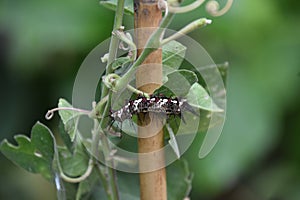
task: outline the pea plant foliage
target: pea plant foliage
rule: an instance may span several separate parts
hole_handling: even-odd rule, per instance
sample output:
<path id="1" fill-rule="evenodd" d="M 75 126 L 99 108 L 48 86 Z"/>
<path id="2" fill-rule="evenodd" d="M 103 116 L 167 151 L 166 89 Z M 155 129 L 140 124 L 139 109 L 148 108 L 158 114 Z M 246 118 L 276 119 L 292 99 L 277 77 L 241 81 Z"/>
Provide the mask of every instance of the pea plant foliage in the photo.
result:
<path id="1" fill-rule="evenodd" d="M 16 145 L 6 140 L 1 141 L 0 151 L 15 164 L 31 173 L 37 173 L 55 185 L 58 199 L 139 199 L 139 188 L 138 175 L 133 173 L 127 173 L 117 170 L 119 165 L 137 165 L 131 160 L 118 155 L 115 146 L 130 149 L 135 141 L 129 138 L 136 135 L 136 117 L 142 113 L 153 113 L 160 116 L 164 122 L 165 144 L 169 144 L 177 160 L 167 167 L 168 199 L 183 199 L 189 195 L 193 176 L 188 167 L 188 163 L 181 157 L 182 153 L 178 141 L 177 135 L 182 133 L 189 134 L 188 124 L 190 119 L 198 120 L 196 134 L 201 134 L 207 130 L 210 120 L 209 113 L 224 113 L 224 109 L 215 102 L 208 91 L 206 83 L 199 71 L 184 59 L 188 47 L 175 40 L 196 29 L 211 24 L 212 20 L 203 18 L 190 22 L 185 26 L 168 37 L 164 36 L 165 31 L 176 13 L 188 12 L 202 5 L 205 1 L 197 0 L 189 5 L 181 6 L 179 2 L 159 0 L 157 5 L 164 13 L 160 26 L 151 36 L 141 54 L 137 57 L 137 49 L 132 35 L 127 33 L 122 23 L 124 14 L 130 15 L 134 13 L 132 0 L 110 0 L 99 2 L 105 7 L 115 11 L 115 21 L 108 53 L 99 57 L 106 66 L 105 73 L 98 79 L 102 81 L 97 91 L 101 97 L 90 104 L 92 109 L 88 110 L 74 107 L 65 99 L 59 99 L 57 108 L 50 109 L 45 118 L 50 120 L 57 110 L 61 120 L 58 126 L 59 133 L 55 136 L 49 128 L 40 122 L 36 122 L 31 131 L 31 136 L 19 135 L 14 136 Z M 138 90 L 132 83 L 136 70 L 150 54 L 158 48 L 162 48 L 163 84 L 151 95 Z M 224 8 L 220 10 L 216 1 L 208 1 L 206 5 L 207 11 L 213 16 L 219 16 L 225 13 L 231 5 L 232 1 L 228 1 Z M 225 80 L 226 76 L 227 63 L 215 66 Z M 80 122 L 83 118 L 91 123 L 89 130 L 80 130 Z M 60 144 L 55 139 L 59 137 L 61 140 Z M 178 127 L 183 123 L 183 128 Z M 123 51 L 119 55 L 118 51 Z"/>

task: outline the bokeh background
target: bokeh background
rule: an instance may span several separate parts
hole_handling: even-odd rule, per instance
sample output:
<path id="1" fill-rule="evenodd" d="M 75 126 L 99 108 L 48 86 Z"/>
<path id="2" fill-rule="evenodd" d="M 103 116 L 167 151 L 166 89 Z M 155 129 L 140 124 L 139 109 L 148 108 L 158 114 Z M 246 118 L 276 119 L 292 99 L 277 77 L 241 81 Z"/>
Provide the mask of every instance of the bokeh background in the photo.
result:
<path id="1" fill-rule="evenodd" d="M 224 200 L 296 200 L 300 199 L 300 64 L 300 14 L 299 10 L 300 2 L 295 0 L 264 0 L 241 1 L 236 0 L 231 10 L 223 17 L 213 18 L 213 24 L 203 29 L 193 32 L 190 36 L 200 42 L 218 64 L 228 60 L 230 64 L 227 83 L 228 101 L 227 119 L 224 130 L 215 148 L 209 156 L 202 160 L 198 160 L 199 143 L 197 139 L 185 155 L 189 161 L 190 167 L 194 174 L 193 188 L 190 199 Z M 110 36 L 114 13 L 100 6 L 98 1 L 66 0 L 39 1 L 35 0 L 18 1 L 14 0 L 0 0 L 0 87 L 1 91 L 0 106 L 0 139 L 8 138 L 11 142 L 15 134 L 29 134 L 32 126 L 38 120 L 47 124 L 55 132 L 58 121 L 57 115 L 50 123 L 43 118 L 49 108 L 55 107 L 60 96 L 71 100 L 72 88 L 76 73 L 86 55 L 99 43 Z M 0 199 L 23 199 L 27 200 L 55 199 L 54 186 L 48 183 L 39 176 L 31 174 L 17 167 L 0 154 Z M 202 7 L 190 13 L 176 16 L 171 28 L 176 30 L 193 20 L 203 16 L 209 17 Z M 133 18 L 127 15 L 124 25 L 129 29 L 133 27 Z"/>

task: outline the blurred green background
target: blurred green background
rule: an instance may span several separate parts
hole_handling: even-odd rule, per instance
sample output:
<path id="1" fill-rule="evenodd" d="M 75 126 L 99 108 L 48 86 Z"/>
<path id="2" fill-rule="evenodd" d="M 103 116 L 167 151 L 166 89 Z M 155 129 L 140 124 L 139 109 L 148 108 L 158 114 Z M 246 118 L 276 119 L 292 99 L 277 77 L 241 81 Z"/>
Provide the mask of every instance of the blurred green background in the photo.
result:
<path id="1" fill-rule="evenodd" d="M 240 1 L 236 0 L 228 13 L 222 17 L 216 18 L 211 17 L 201 8 L 188 14 L 177 15 L 171 26 L 175 30 L 194 19 L 205 16 L 213 19 L 213 24 L 189 35 L 202 44 L 218 64 L 228 60 L 230 64 L 227 86 L 228 98 L 227 120 L 221 137 L 215 148 L 209 156 L 201 160 L 197 158 L 200 143 L 197 139 L 185 155 L 194 174 L 193 188 L 190 199 L 200 199 L 219 200 L 223 199 L 238 200 L 292 200 L 300 199 L 300 38 L 299 13 L 300 2 L 295 0 L 264 0 Z M 43 118 L 48 109 L 56 106 L 59 97 L 63 97 L 71 101 L 72 88 L 76 73 L 86 55 L 99 43 L 110 36 L 113 23 L 113 12 L 100 6 L 98 1 L 62 0 L 43 1 L 33 0 L 20 1 L 14 0 L 0 0 L 0 60 L 1 88 L 0 139 L 8 138 L 12 142 L 14 134 L 29 134 L 33 124 L 38 120 L 49 125 L 55 132 L 58 121 L 57 115 L 50 123 Z M 0 159 L 0 199 L 55 199 L 54 187 L 39 176 L 28 173 L 14 165 L 1 154 Z M 124 25 L 129 29 L 133 26 L 133 18 L 127 15 Z"/>

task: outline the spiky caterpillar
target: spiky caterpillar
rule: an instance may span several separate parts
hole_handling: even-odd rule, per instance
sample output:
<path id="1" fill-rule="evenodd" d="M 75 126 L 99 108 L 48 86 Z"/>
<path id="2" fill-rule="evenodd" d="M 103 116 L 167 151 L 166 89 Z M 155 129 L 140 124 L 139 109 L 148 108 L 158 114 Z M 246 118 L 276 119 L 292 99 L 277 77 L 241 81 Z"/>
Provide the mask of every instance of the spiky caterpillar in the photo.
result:
<path id="1" fill-rule="evenodd" d="M 122 122 L 127 119 L 131 119 L 134 114 L 153 112 L 153 113 L 164 114 L 168 117 L 171 116 L 177 116 L 181 117 L 182 115 L 181 116 L 182 111 L 188 111 L 196 115 L 198 115 L 192 107 L 192 106 L 188 104 L 186 99 L 173 98 L 169 98 L 165 96 L 159 95 L 161 96 L 150 96 L 150 98 L 144 97 L 145 96 L 140 96 L 133 100 L 129 100 L 127 104 L 125 105 L 120 109 L 115 111 L 111 110 L 110 112 L 110 116 L 112 119 L 112 121 Z"/>

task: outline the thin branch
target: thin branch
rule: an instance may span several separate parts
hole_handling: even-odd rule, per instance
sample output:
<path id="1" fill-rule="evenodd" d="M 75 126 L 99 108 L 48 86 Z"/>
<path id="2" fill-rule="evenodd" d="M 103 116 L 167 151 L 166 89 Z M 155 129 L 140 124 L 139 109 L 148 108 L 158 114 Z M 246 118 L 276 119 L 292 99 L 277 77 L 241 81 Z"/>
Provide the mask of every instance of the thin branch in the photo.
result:
<path id="1" fill-rule="evenodd" d="M 212 20 L 206 19 L 207 18 L 202 18 L 197 20 L 196 20 L 192 22 L 174 34 L 167 38 L 162 40 L 161 45 L 163 45 L 171 41 L 183 36 L 184 35 L 198 28 L 200 28 L 212 23 Z"/>

